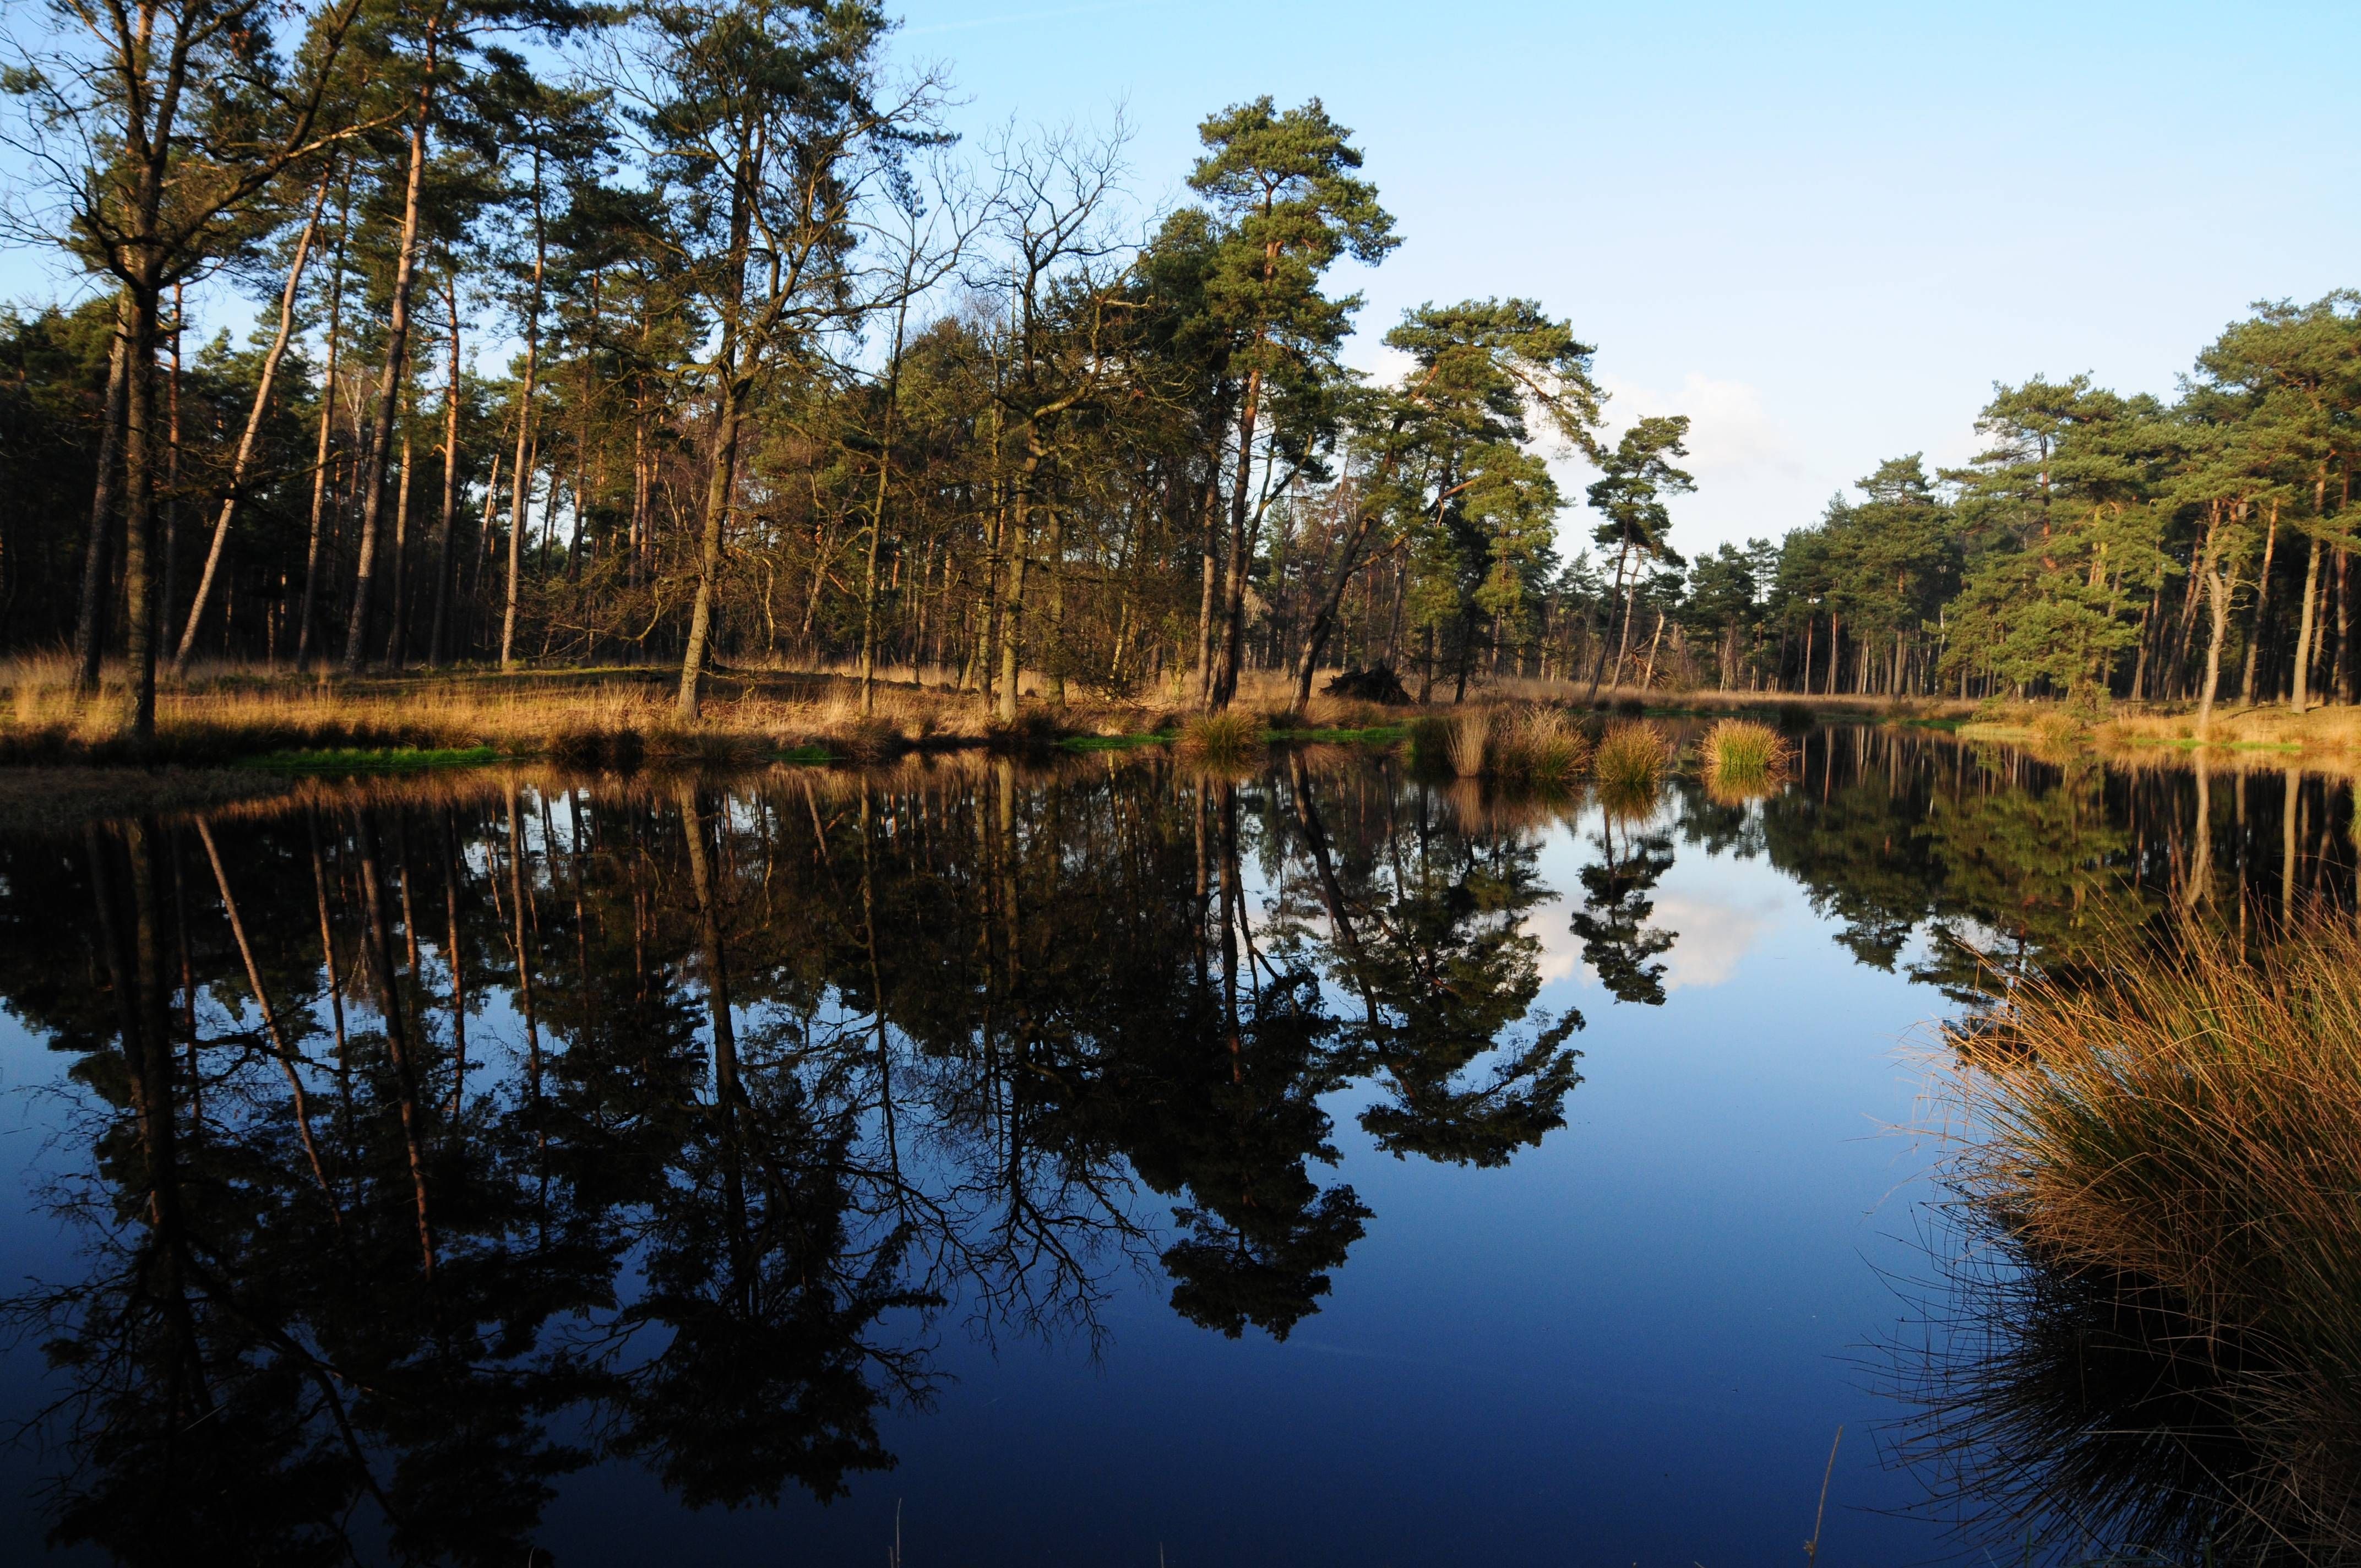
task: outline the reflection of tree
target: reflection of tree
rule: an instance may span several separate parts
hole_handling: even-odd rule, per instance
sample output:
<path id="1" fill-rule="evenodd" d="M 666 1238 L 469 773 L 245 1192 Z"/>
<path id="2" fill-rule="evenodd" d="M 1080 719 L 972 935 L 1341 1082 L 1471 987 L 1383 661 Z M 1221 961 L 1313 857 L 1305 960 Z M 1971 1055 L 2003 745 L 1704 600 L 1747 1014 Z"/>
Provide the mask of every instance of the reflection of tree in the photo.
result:
<path id="1" fill-rule="evenodd" d="M 1158 764 L 1096 762 L 1038 781 L 990 763 L 875 780 L 784 773 L 733 791 L 435 781 L 294 809 L 94 830 L 82 845 L 0 839 L 0 997 L 76 1062 L 93 1168 L 58 1197 L 91 1224 L 87 1270 L 16 1303 L 55 1348 L 71 1469 L 56 1487 L 55 1528 L 134 1562 L 176 1560 L 192 1538 L 254 1563 L 522 1559 L 558 1479 L 604 1453 L 636 1455 L 691 1505 L 833 1493 L 891 1460 L 879 1433 L 884 1407 L 928 1392 L 928 1321 L 954 1302 L 977 1330 L 1098 1333 L 1098 1307 L 1128 1264 L 1161 1260 L 1181 1314 L 1228 1333 L 1287 1333 L 1318 1307 L 1371 1213 L 1323 1168 L 1338 1158 L 1324 1098 L 1366 1080 L 1365 1129 L 1394 1153 L 1496 1165 L 1560 1124 L 1578 1019 L 1526 1018 L 1540 981 L 1523 914 L 1544 897 L 1528 845 L 1438 827 L 1424 793 L 1378 771 L 1241 784 L 1178 780 Z"/>
<path id="2" fill-rule="evenodd" d="M 1602 810 L 1600 830 L 1594 842 L 1602 856 L 1578 872 L 1586 898 L 1570 918 L 1571 932 L 1582 940 L 1584 959 L 1617 1001 L 1661 1006 L 1666 998 L 1661 981 L 1666 967 L 1654 959 L 1672 947 L 1678 933 L 1647 926 L 1654 907 L 1651 894 L 1675 859 L 1669 832 L 1643 828 L 1640 821 L 1609 809 Z"/>
<path id="3" fill-rule="evenodd" d="M 1290 762 L 1290 798 L 1325 928 L 1328 969 L 1362 1003 L 1352 1046 L 1362 1069 L 1378 1074 L 1390 1097 L 1364 1109 L 1359 1121 L 1379 1146 L 1396 1154 L 1495 1167 L 1563 1124 L 1563 1099 L 1580 1080 L 1567 1039 L 1584 1025 L 1579 1012 L 1534 1015 L 1532 1033 L 1520 1031 L 1540 990 L 1540 941 L 1525 929 L 1524 915 L 1551 895 L 1537 875 L 1537 848 L 1509 835 L 1439 835 L 1428 829 L 1422 792 L 1415 835 L 1404 834 L 1389 801 L 1379 824 L 1356 823 L 1382 835 L 1375 844 L 1363 838 L 1339 865 L 1309 772 L 1299 758 Z M 1462 1075 L 1488 1057 L 1483 1073 L 1471 1082 Z"/>

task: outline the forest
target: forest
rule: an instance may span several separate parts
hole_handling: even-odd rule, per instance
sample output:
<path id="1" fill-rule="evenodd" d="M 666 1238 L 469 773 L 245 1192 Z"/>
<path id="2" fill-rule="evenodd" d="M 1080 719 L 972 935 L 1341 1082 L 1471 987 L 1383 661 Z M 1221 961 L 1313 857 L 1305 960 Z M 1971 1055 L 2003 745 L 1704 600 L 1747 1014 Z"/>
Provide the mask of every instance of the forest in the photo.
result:
<path id="1" fill-rule="evenodd" d="M 1692 488 L 1685 417 L 1613 421 L 1579 322 L 1538 298 L 1476 297 L 1367 323 L 1349 282 L 1400 243 L 1353 135 L 1321 104 L 1257 99 L 1209 113 L 1178 204 L 1143 214 L 1130 192 L 1185 171 L 1131 169 L 1125 125 L 950 135 L 949 74 L 902 60 L 885 12 L 858 0 L 575 5 L 570 0 L 331 0 L 290 10 L 245 0 L 62 1 L 10 66 L 8 244 L 58 246 L 88 277 L 74 303 L 19 303 L 0 319 L 0 654 L 48 662 L 137 738 L 153 730 L 157 690 L 227 669 L 342 674 L 452 667 L 676 669 L 679 716 L 694 721 L 713 670 L 801 669 L 936 687 L 1009 723 L 1026 695 L 1226 707 L 1250 671 L 1303 707 L 1324 672 L 1384 668 L 1422 703 L 1514 678 L 1611 688 L 2192 703 L 2352 701 L 2351 470 L 2361 398 L 2361 293 L 2257 306 L 2200 352 L 2170 400 L 2042 375 L 1993 389 L 1971 462 L 1932 471 L 1916 453 L 1881 461 L 1817 520 L 1764 518 L 1764 538 L 1684 551 L 1673 508 Z M 204 300 L 255 313 L 247 335 L 197 325 Z M 1346 364 L 1361 330 L 1381 333 L 1385 374 Z"/>

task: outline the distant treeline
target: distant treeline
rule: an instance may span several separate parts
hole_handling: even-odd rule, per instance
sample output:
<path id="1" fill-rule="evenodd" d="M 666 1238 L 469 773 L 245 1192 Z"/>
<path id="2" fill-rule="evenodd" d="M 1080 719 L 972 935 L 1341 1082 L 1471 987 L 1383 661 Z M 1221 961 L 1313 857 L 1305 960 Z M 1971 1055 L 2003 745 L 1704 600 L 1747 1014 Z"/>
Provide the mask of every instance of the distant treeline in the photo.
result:
<path id="1" fill-rule="evenodd" d="M 326 0 L 295 10 L 247 0 L 173 0 L 118 12 L 73 1 L 12 82 L 37 183 L 16 192 L 102 284 L 82 305 L 0 316 L 0 650 L 71 648 L 80 685 L 124 655 L 135 731 L 151 724 L 156 676 L 211 658 L 364 668 L 462 662 L 665 662 L 680 668 L 686 713 L 713 660 L 926 666 L 1013 718 L 1020 682 L 1226 706 L 1247 668 L 1284 670 L 1300 699 L 1322 666 L 1387 664 L 1433 696 L 1502 675 L 1877 692 L 2189 694 L 2212 649 L 2246 687 L 2349 690 L 2345 437 L 2355 400 L 2353 302 L 2269 311 L 2224 335 L 2177 405 L 2038 381 L 2002 392 L 1986 413 L 1993 451 L 1958 475 L 1890 462 L 1816 528 L 1684 562 L 1669 528 L 1687 422 L 1650 417 L 1608 441 L 1587 344 L 1532 300 L 1488 299 L 1411 310 L 1385 334 L 1400 374 L 1359 377 L 1338 361 L 1360 302 L 1331 279 L 1339 261 L 1380 262 L 1398 241 L 1356 148 L 1320 104 L 1239 104 L 1204 120 L 1184 203 L 1143 221 L 1124 202 L 1124 134 L 1014 133 L 961 145 L 943 130 L 944 82 L 890 62 L 891 23 L 874 5 L 779 0 L 578 8 L 562 0 Z M 249 342 L 184 328 L 188 285 L 227 278 L 263 304 Z M 1560 554 L 1562 495 L 1547 459 L 1586 458 L 1597 554 Z"/>

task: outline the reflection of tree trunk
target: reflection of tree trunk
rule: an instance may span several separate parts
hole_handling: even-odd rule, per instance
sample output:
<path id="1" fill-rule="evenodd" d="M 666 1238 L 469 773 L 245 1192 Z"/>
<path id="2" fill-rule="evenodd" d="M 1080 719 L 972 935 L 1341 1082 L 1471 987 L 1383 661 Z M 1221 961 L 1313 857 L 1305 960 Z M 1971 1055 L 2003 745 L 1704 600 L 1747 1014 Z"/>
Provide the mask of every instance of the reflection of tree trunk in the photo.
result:
<path id="1" fill-rule="evenodd" d="M 675 799 L 682 821 L 697 913 L 713 1042 L 717 1122 L 719 1129 L 734 1288 L 739 1292 L 741 1311 L 752 1311 L 753 1283 L 746 1236 L 747 1206 L 738 1125 L 742 1096 L 731 1011 L 725 947 L 718 899 L 695 784 L 685 778 L 675 784 Z"/>
<path id="2" fill-rule="evenodd" d="M 320 1189 L 329 1196 L 332 1214 L 340 1229 L 343 1218 L 327 1182 L 312 1131 L 306 1097 L 292 1051 L 280 1026 L 245 930 L 222 860 L 204 817 L 195 819 L 196 830 L 206 851 L 246 973 L 279 1061 L 289 1084 L 302 1143 Z"/>
<path id="3" fill-rule="evenodd" d="M 159 948 L 153 852 L 147 826 L 134 822 L 124 828 L 133 901 L 129 954 L 111 895 L 113 867 L 98 828 L 85 828 L 85 843 L 91 861 L 97 930 L 117 1009 L 128 1089 L 144 1168 L 152 1248 L 140 1281 L 170 1324 L 181 1353 L 171 1360 L 165 1398 L 176 1434 L 211 1409 L 192 1314 L 184 1290 L 185 1236 L 179 1183 L 177 1139 L 165 981 Z"/>
<path id="4" fill-rule="evenodd" d="M 467 1068 L 466 1034 L 467 1007 L 459 919 L 457 870 L 458 854 L 456 825 L 447 808 L 443 817 L 443 867 L 447 915 L 446 962 L 450 974 L 454 1063 L 449 1111 L 456 1115 L 463 1104 Z"/>
<path id="5" fill-rule="evenodd" d="M 2210 896 L 2212 873 L 2212 843 L 2210 792 L 2210 772 L 2201 757 L 2194 770 L 2196 795 L 2194 828 L 2191 856 L 2184 890 L 2184 905 L 2192 910 Z"/>
<path id="6" fill-rule="evenodd" d="M 2297 770 L 2290 768 L 2283 771 L 2282 880 L 2280 894 L 2280 911 L 2283 921 L 2291 921 L 2295 894 L 2301 803 L 2301 778 Z"/>
<path id="7" fill-rule="evenodd" d="M 341 1129 L 348 1147 L 351 1135 L 347 1042 L 341 979 L 337 966 L 316 817 L 305 814 L 315 890 L 324 975 L 331 1009 L 343 1120 Z"/>
<path id="8" fill-rule="evenodd" d="M 516 788 L 511 784 L 506 795 L 509 865 L 511 896 L 511 945 L 519 980 L 519 1005 L 527 1026 L 530 1091 L 535 1112 L 537 1142 L 546 1136 L 539 1124 L 542 1064 L 531 966 L 526 955 L 528 938 L 526 900 L 527 893 L 522 872 L 522 850 Z"/>
<path id="9" fill-rule="evenodd" d="M 370 961 L 377 970 L 389 1052 L 394 1068 L 401 1121 L 413 1190 L 417 1228 L 424 1276 L 433 1278 L 434 1258 L 422 1141 L 418 1125 L 416 1063 L 402 1009 L 390 938 L 390 923 L 379 866 L 373 829 L 365 809 L 355 807 L 356 845 L 359 852 L 366 932 Z"/>
<path id="10" fill-rule="evenodd" d="M 1235 925 L 1239 898 L 1235 787 L 1225 779 L 1219 785 L 1218 806 L 1220 832 L 1219 850 L 1222 999 L 1224 1028 L 1233 1083 L 1242 1082 L 1242 1032 L 1238 1006 L 1237 944 Z"/>

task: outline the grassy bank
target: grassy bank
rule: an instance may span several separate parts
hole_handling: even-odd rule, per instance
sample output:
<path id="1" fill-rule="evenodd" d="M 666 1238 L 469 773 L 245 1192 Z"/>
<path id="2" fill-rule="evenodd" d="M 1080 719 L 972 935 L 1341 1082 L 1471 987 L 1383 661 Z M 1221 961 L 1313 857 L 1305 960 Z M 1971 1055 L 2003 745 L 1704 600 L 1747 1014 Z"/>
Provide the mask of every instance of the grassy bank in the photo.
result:
<path id="1" fill-rule="evenodd" d="M 2087 1499 L 2091 1476 L 2105 1471 L 2121 1530 L 2152 1547 L 2210 1540 L 2222 1562 L 2345 1561 L 2361 1546 L 2361 935 L 2344 920 L 2321 922 L 2256 954 L 2231 935 L 2184 927 L 2163 949 L 2124 938 L 2091 970 L 2023 987 L 1995 1030 L 1955 1034 L 1950 1100 L 1967 1118 L 1956 1180 L 1996 1247 L 2019 1261 L 2002 1287 L 2015 1307 L 1999 1336 L 2006 1351 L 1951 1406 L 1990 1427 L 1985 1439 L 2026 1447 L 2029 1482 L 2061 1465 Z M 2068 1321 L 2082 1325 L 2048 1344 L 2041 1335 Z"/>

